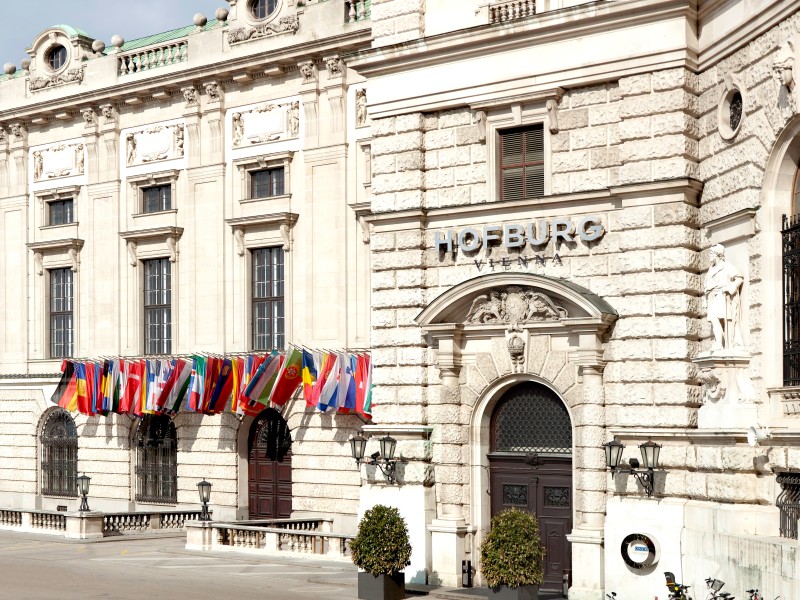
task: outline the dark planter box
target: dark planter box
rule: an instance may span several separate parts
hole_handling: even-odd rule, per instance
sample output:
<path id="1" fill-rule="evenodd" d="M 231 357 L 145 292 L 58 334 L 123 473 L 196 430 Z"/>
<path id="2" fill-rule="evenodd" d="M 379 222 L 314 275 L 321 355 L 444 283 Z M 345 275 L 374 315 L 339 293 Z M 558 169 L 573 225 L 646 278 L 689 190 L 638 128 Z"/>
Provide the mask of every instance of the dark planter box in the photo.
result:
<path id="1" fill-rule="evenodd" d="M 362 600 L 401 600 L 405 598 L 405 577 L 404 573 L 396 573 L 392 575 L 384 575 L 374 576 L 365 572 L 358 572 L 358 598 Z"/>
<path id="2" fill-rule="evenodd" d="M 504 586 L 500 586 L 493 588 L 489 588 L 489 599 L 494 600 L 538 600 L 539 585 L 534 586 L 521 586 L 514 588 Z"/>

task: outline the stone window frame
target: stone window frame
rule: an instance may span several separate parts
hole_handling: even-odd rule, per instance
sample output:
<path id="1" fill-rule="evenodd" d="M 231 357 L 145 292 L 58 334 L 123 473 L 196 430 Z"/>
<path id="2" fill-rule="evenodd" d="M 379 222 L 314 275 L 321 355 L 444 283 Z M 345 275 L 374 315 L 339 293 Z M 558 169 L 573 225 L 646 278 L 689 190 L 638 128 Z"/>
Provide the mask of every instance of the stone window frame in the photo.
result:
<path id="1" fill-rule="evenodd" d="M 717 121 L 718 130 L 721 137 L 727 141 L 733 141 L 741 130 L 747 115 L 748 98 L 745 91 L 747 88 L 736 75 L 728 74 L 724 78 L 720 88 L 718 98 Z M 736 128 L 730 127 L 730 118 L 732 107 L 732 100 L 737 94 L 740 96 L 742 105 L 740 119 Z"/>
<path id="2" fill-rule="evenodd" d="M 291 200 L 291 165 L 294 153 L 293 151 L 285 151 L 265 155 L 261 155 L 237 159 L 233 161 L 234 168 L 238 171 L 240 184 L 234 187 L 238 192 L 236 200 L 240 203 L 259 202 L 271 202 L 284 199 Z M 256 172 L 280 167 L 284 168 L 284 193 L 280 195 L 257 198 L 251 198 L 251 175 Z"/>
<path id="3" fill-rule="evenodd" d="M 158 214 L 177 213 L 178 186 L 177 185 L 180 174 L 180 170 L 172 169 L 171 170 L 149 173 L 127 177 L 126 181 L 130 192 L 130 197 L 135 199 L 135 204 L 132 211 L 132 216 L 153 215 Z M 144 212 L 144 189 L 162 185 L 171 185 L 170 209 L 164 211 Z"/>
<path id="4" fill-rule="evenodd" d="M 71 227 L 75 227 L 79 224 L 77 219 L 78 207 L 82 186 L 76 185 L 44 190 L 34 192 L 34 197 L 39 201 L 39 214 L 38 221 L 40 230 L 45 229 Z M 66 200 L 71 198 L 73 202 L 73 221 L 69 223 L 51 225 L 49 222 L 49 203 L 53 202 Z"/>
<path id="5" fill-rule="evenodd" d="M 241 0 L 243 5 L 244 20 L 252 25 L 263 25 L 269 23 L 278 17 L 281 13 L 284 1 L 282 0 L 276 0 L 276 4 L 275 9 L 264 17 L 260 18 L 255 15 L 252 6 L 256 0 Z"/>
<path id="6" fill-rule="evenodd" d="M 555 88 L 521 95 L 471 104 L 470 108 L 474 111 L 479 130 L 479 137 L 486 144 L 487 166 L 487 199 L 500 201 L 500 130 L 541 124 L 543 128 L 544 179 L 543 183 L 544 197 L 551 195 L 552 165 L 551 135 L 558 133 L 557 112 L 557 104 L 564 92 L 563 88 Z M 509 202 L 525 202 L 526 199 Z"/>
<path id="7" fill-rule="evenodd" d="M 44 53 L 44 61 L 48 71 L 55 74 L 60 72 L 69 64 L 70 56 L 70 52 L 66 45 L 58 42 L 55 42 L 47 47 Z M 63 62 L 57 66 L 53 66 L 52 62 L 54 54 L 63 50 Z"/>

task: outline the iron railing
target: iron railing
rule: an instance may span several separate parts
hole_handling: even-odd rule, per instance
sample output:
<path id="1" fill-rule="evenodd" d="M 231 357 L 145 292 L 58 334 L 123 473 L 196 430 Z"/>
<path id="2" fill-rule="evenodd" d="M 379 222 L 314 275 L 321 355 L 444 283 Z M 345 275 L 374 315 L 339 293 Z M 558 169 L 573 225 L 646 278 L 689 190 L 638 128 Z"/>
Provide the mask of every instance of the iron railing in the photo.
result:
<path id="1" fill-rule="evenodd" d="M 177 504 L 177 440 L 175 426 L 167 416 L 148 416 L 140 423 L 136 436 L 136 501 L 152 503 Z"/>
<path id="2" fill-rule="evenodd" d="M 41 440 L 41 450 L 42 494 L 51 496 L 72 497 L 77 497 L 77 452 L 78 448 L 77 431 L 75 424 L 71 416 L 65 410 L 55 410 L 48 417 L 42 429 Z"/>
<path id="3" fill-rule="evenodd" d="M 781 486 L 782 490 L 776 501 L 776 505 L 779 509 L 780 513 L 780 533 L 781 537 L 792 539 L 798 539 L 798 517 L 800 517 L 800 473 L 790 472 L 783 472 L 778 474 L 777 479 L 777 483 Z"/>
<path id="4" fill-rule="evenodd" d="M 789 217 L 783 214 L 782 241 L 783 293 L 783 313 L 784 317 L 783 334 L 783 380 L 785 386 L 800 386 L 800 215 Z"/>

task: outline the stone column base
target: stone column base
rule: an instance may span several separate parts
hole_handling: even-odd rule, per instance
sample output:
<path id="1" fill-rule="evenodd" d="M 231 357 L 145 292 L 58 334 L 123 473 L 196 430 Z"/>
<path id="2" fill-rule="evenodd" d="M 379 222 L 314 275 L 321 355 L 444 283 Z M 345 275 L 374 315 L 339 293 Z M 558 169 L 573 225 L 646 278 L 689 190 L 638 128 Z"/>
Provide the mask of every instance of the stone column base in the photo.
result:
<path id="1" fill-rule="evenodd" d="M 212 550 L 213 536 L 215 531 L 211 526 L 212 521 L 197 521 L 193 522 L 187 521 L 185 524 L 187 535 L 185 549 L 190 550 Z"/>
<path id="2" fill-rule="evenodd" d="M 465 535 L 475 529 L 467 526 L 464 520 L 457 517 L 433 519 L 428 529 L 431 534 L 431 551 L 432 561 L 430 583 L 448 587 L 461 587 L 461 562 L 466 558 L 465 549 Z"/>
<path id="3" fill-rule="evenodd" d="M 604 533 L 602 529 L 583 529 L 575 528 L 571 534 L 567 535 L 567 539 L 572 545 L 572 585 L 569 589 L 569 600 L 603 600 L 604 588 Z"/>

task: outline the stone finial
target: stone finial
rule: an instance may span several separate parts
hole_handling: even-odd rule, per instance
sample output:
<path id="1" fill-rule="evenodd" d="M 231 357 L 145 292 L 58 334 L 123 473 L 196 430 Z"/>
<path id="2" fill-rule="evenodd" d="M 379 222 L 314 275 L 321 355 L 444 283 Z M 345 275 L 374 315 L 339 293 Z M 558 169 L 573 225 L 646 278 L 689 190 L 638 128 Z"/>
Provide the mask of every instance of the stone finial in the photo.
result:
<path id="1" fill-rule="evenodd" d="M 31 60 L 29 59 L 25 59 L 21 61 L 21 65 L 20 65 L 23 70 L 27 70 L 29 69 L 31 64 Z"/>
<path id="2" fill-rule="evenodd" d="M 116 51 L 119 51 L 123 45 L 124 45 L 125 41 L 123 37 L 117 34 L 111 38 L 111 43 L 116 49 Z"/>
<path id="3" fill-rule="evenodd" d="M 101 40 L 94 40 L 92 44 L 92 49 L 96 54 L 100 54 L 103 53 L 106 47 L 105 43 Z"/>
<path id="4" fill-rule="evenodd" d="M 12 63 L 5 63 L 3 67 L 4 73 L 7 75 L 13 75 L 16 71 L 16 66 Z"/>
<path id="5" fill-rule="evenodd" d="M 208 20 L 206 16 L 202 13 L 197 12 L 193 18 L 193 22 L 196 26 L 196 30 L 200 30 L 207 24 Z"/>
<path id="6" fill-rule="evenodd" d="M 215 13 L 215 17 L 218 21 L 222 22 L 226 22 L 228 18 L 229 14 L 229 10 L 224 8 L 218 8 Z"/>

